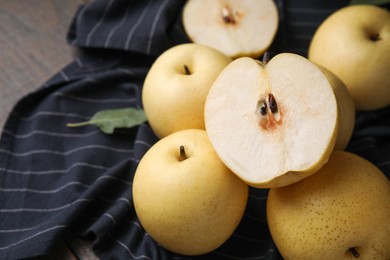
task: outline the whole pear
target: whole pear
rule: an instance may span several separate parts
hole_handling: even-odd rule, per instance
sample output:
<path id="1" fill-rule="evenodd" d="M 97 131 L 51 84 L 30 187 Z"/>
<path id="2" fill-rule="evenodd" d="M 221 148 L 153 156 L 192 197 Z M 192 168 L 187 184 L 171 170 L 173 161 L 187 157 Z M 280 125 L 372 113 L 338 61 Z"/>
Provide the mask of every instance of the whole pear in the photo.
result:
<path id="1" fill-rule="evenodd" d="M 186 43 L 173 46 L 160 55 L 152 65 L 146 76 L 143 86 L 142 93 L 142 99 L 143 107 L 149 123 L 155 134 L 160 138 L 164 137 L 177 131 L 188 129 L 205 129 L 204 122 L 204 107 L 206 98 L 209 90 L 215 79 L 222 70 L 231 62 L 231 58 L 211 47 L 193 43 Z"/>
<path id="2" fill-rule="evenodd" d="M 267 201 L 267 218 L 271 234 L 282 256 L 286 259 L 360 259 L 390 259 L 390 182 L 378 168 L 364 158 L 346 151 L 334 151 L 329 160 L 318 172 L 299 182 L 285 187 L 271 189 Z"/>
<path id="3" fill-rule="evenodd" d="M 345 150 L 352 136 L 355 124 L 355 120 L 356 110 L 354 102 L 352 97 L 346 85 L 342 82 L 340 78 L 330 71 L 323 66 L 319 66 L 319 67 L 326 77 L 330 83 L 334 92 L 337 102 L 338 109 L 339 113 L 339 127 L 336 142 L 334 149 L 341 150 Z"/>
<path id="4" fill-rule="evenodd" d="M 188 255 L 198 255 L 208 253 L 223 244 L 232 234 L 240 222 L 245 210 L 248 197 L 248 186 L 229 170 L 218 157 L 210 143 L 205 130 L 197 129 L 189 129 L 176 132 L 163 138 L 151 147 L 142 158 L 137 168 L 133 183 L 133 201 L 137 215 L 143 227 L 154 240 L 165 248 L 173 252 Z"/>
<path id="5" fill-rule="evenodd" d="M 317 29 L 312 38 L 310 44 L 308 51 L 308 58 L 312 61 L 325 67 L 338 76 L 345 84 L 349 90 L 355 102 L 356 109 L 366 111 L 379 109 L 390 105 L 390 31 L 390 13 L 387 9 L 371 4 L 360 4 L 347 6 L 338 10 L 325 19 Z"/>

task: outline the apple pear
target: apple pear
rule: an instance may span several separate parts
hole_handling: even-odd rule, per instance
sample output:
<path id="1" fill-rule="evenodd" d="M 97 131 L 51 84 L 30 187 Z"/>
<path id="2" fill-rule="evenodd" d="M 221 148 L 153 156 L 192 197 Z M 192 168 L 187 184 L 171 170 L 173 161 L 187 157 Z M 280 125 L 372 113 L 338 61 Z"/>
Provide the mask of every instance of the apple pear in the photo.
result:
<path id="1" fill-rule="evenodd" d="M 304 57 L 290 53 L 283 53 L 277 55 L 268 61 L 261 62 L 248 57 L 239 58 L 231 62 L 218 76 L 210 90 L 205 105 L 205 120 L 206 130 L 212 144 L 222 161 L 245 182 L 254 187 L 267 188 L 282 186 L 296 182 L 314 173 L 326 163 L 334 147 L 338 131 L 338 108 L 335 95 L 329 81 L 317 66 Z"/>
<path id="2" fill-rule="evenodd" d="M 210 87 L 217 76 L 224 67 L 231 62 L 231 58 L 210 47 L 192 43 L 187 43 L 174 46 L 163 53 L 155 60 L 147 74 L 143 85 L 142 96 L 143 107 L 149 123 L 156 135 L 161 138 L 180 130 L 189 129 L 204 129 L 204 104 Z"/>
<path id="3" fill-rule="evenodd" d="M 390 105 L 390 12 L 383 8 L 373 5 L 352 5 L 337 10 L 323 21 L 314 34 L 309 46 L 308 55 L 309 59 L 331 71 L 343 81 L 351 94 L 355 103 L 356 109 L 366 111 L 379 109 Z"/>
<path id="4" fill-rule="evenodd" d="M 271 45 L 275 37 L 278 27 L 278 20 L 279 18 L 277 6 L 273 0 L 217 0 L 188 0 L 183 10 L 183 26 L 188 36 L 193 42 L 213 47 L 230 57 L 235 58 L 246 56 L 256 58 L 262 55 Z"/>
<path id="5" fill-rule="evenodd" d="M 133 185 L 133 199 L 136 212 L 141 224 L 149 235 L 158 243 L 170 251 L 185 255 L 198 255 L 210 252 L 224 243 L 232 234 L 242 219 L 248 198 L 248 186 L 229 170 L 218 157 L 210 143 L 205 130 L 195 129 L 187 129 L 172 134 L 161 139 L 150 148 L 142 158 L 136 170 Z"/>
<path id="6" fill-rule="evenodd" d="M 267 219 L 272 238 L 284 259 L 298 259 L 302 260 L 309 259 L 364 259 L 386 260 L 390 259 L 390 183 L 386 176 L 374 165 L 367 160 L 355 154 L 344 151 L 334 151 L 329 160 L 319 171 L 311 176 L 291 185 L 278 188 L 270 189 L 267 201 Z"/>
<path id="7" fill-rule="evenodd" d="M 345 150 L 352 136 L 355 125 L 355 120 L 356 110 L 353 99 L 344 83 L 333 73 L 327 69 L 321 66 L 319 66 L 322 71 L 329 81 L 335 94 L 337 102 L 339 114 L 339 128 L 335 146 L 334 149 L 341 150 Z"/>

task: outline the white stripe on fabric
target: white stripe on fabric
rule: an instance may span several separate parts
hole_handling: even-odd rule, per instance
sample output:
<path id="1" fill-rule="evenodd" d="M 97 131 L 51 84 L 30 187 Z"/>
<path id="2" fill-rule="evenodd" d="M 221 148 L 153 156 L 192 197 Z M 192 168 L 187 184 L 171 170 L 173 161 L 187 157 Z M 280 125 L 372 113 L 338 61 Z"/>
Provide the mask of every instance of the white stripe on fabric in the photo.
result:
<path id="1" fill-rule="evenodd" d="M 78 203 L 83 202 L 89 202 L 93 200 L 91 199 L 79 199 L 70 203 L 63 205 L 59 207 L 49 208 L 24 208 L 6 209 L 0 209 L 0 212 L 6 213 L 23 212 L 49 212 L 58 211 L 72 206 Z"/>
<path id="2" fill-rule="evenodd" d="M 30 231 L 34 229 L 36 229 L 46 224 L 47 223 L 42 223 L 39 225 L 35 225 L 37 226 L 23 228 L 13 229 L 6 229 L 0 230 L 0 233 L 14 233 Z"/>
<path id="3" fill-rule="evenodd" d="M 5 229 L 1 230 L 0 228 L 0 233 L 13 233 L 29 231 L 35 229 L 36 229 L 46 224 L 47 223 L 42 223 L 42 224 L 30 227 L 14 229 Z M 131 205 L 128 199 L 122 198 L 115 200 L 110 200 L 101 196 L 98 198 L 113 204 L 118 201 L 123 201 L 131 207 Z M 142 228 L 138 222 L 129 220 L 127 219 L 128 221 L 136 226 L 142 231 Z M 93 218 L 84 214 L 82 214 L 86 217 L 90 219 L 96 220 L 98 218 Z"/>
<path id="4" fill-rule="evenodd" d="M 86 40 L 85 45 L 88 47 L 90 44 L 91 37 L 92 37 L 96 30 L 100 27 L 104 20 L 113 2 L 113 0 L 110 0 L 106 6 L 103 13 L 102 17 L 100 19 L 94 26 L 88 34 Z"/>
<path id="5" fill-rule="evenodd" d="M 63 70 L 60 72 L 60 74 L 64 79 L 65 81 L 69 81 L 70 79 Z"/>
<path id="6" fill-rule="evenodd" d="M 53 111 L 40 111 L 28 117 L 23 117 L 18 114 L 14 112 L 11 114 L 17 117 L 22 121 L 30 121 L 40 116 L 49 116 L 68 117 L 74 117 L 88 120 L 89 118 L 90 120 L 90 116 L 83 115 L 74 113 L 68 113 Z"/>
<path id="7" fill-rule="evenodd" d="M 126 20 L 127 16 L 128 18 L 129 11 L 131 8 L 129 7 L 128 6 L 124 15 L 120 21 L 116 26 L 111 29 L 107 37 L 105 42 L 104 47 L 107 48 L 109 47 L 109 44 L 111 39 L 114 34 Z"/>
<path id="8" fill-rule="evenodd" d="M 99 84 L 100 82 L 94 78 L 89 75 L 88 75 L 83 79 L 82 80 L 83 82 L 94 83 Z"/>
<path id="9" fill-rule="evenodd" d="M 153 40 L 156 28 L 158 21 L 160 18 L 162 12 L 166 5 L 168 4 L 169 0 L 165 0 L 164 2 L 159 8 L 153 22 L 151 30 L 149 35 L 146 52 L 148 54 L 150 54 Z"/>
<path id="10" fill-rule="evenodd" d="M 390 164 L 390 161 L 387 161 L 377 164 L 377 167 L 380 167 Z"/>
<path id="11" fill-rule="evenodd" d="M 77 96 L 75 96 L 60 92 L 57 92 L 53 95 L 57 96 L 64 97 L 66 98 L 84 102 L 95 103 L 115 103 L 132 102 L 137 99 L 136 97 L 128 98 L 119 98 L 103 99 L 99 99 L 85 98 Z"/>
<path id="12" fill-rule="evenodd" d="M 33 150 L 26 152 L 13 152 L 8 150 L 2 149 L 0 149 L 0 153 L 3 153 L 11 155 L 17 157 L 22 157 L 31 155 L 36 154 L 47 154 L 63 156 L 69 155 L 73 153 L 85 150 L 92 149 L 98 149 L 107 150 L 120 153 L 131 153 L 134 151 L 131 149 L 119 149 L 108 146 L 100 145 L 85 145 L 87 146 L 83 146 L 63 152 L 64 151 L 48 150 L 44 149 L 40 150 Z"/>
<path id="13" fill-rule="evenodd" d="M 83 8 L 79 14 L 78 13 L 76 20 L 77 18 L 77 20 L 76 24 L 80 24 L 82 19 L 84 15 L 84 14 L 88 8 L 89 6 L 90 8 L 93 4 L 94 3 L 99 2 L 97 1 L 93 1 L 91 4 L 83 6 Z M 74 43 L 76 42 L 74 41 L 78 38 L 75 38 L 73 42 Z"/>
<path id="14" fill-rule="evenodd" d="M 150 134 L 151 136 L 155 136 L 155 134 L 151 128 L 145 125 L 142 125 L 146 127 L 143 127 L 143 130 L 147 131 L 149 135 Z"/>
<path id="15" fill-rule="evenodd" d="M 102 176 L 100 177 L 96 180 L 105 179 L 109 179 L 121 182 L 122 183 L 129 186 L 132 186 L 132 182 L 127 181 L 116 177 L 110 176 Z"/>
<path id="16" fill-rule="evenodd" d="M 76 58 L 75 63 L 76 61 L 76 63 L 80 68 L 83 67 L 83 64 L 80 58 Z"/>
<path id="17" fill-rule="evenodd" d="M 23 192 L 30 193 L 47 194 L 51 194 L 56 193 L 70 186 L 76 186 L 74 185 L 80 186 L 85 188 L 89 188 L 91 186 L 80 182 L 74 181 L 67 183 L 58 188 L 51 190 L 41 190 L 25 188 L 0 188 L 0 191 L 5 192 Z"/>
<path id="18" fill-rule="evenodd" d="M 116 227 L 116 222 L 113 216 L 107 213 L 105 213 L 104 216 L 108 217 L 113 223 Z"/>
<path id="19" fill-rule="evenodd" d="M 132 203 L 126 198 L 120 198 L 115 201 L 122 201 L 129 205 L 131 207 L 132 207 Z"/>
<path id="20" fill-rule="evenodd" d="M 98 198 L 104 201 L 109 203 L 114 204 L 118 202 L 125 202 L 129 207 L 133 207 L 132 206 L 131 202 L 127 199 L 122 197 L 114 200 L 111 200 L 101 196 L 98 197 Z"/>
<path id="21" fill-rule="evenodd" d="M 122 68 L 118 68 L 118 70 L 124 72 L 126 74 L 131 75 L 129 76 L 134 76 L 137 74 L 134 74 L 134 72 L 128 69 Z"/>
<path id="22" fill-rule="evenodd" d="M 44 175 L 57 174 L 61 174 L 69 172 L 74 168 L 79 167 L 86 167 L 105 171 L 109 169 L 109 168 L 99 165 L 91 164 L 89 163 L 80 162 L 70 165 L 68 168 L 64 169 L 56 169 L 40 171 L 35 171 L 29 170 L 25 171 L 13 169 L 5 168 L 0 168 L 0 172 L 5 172 L 13 174 L 28 175 Z"/>
<path id="23" fill-rule="evenodd" d="M 150 5 L 152 1 L 153 0 L 148 0 L 148 2 L 146 6 L 143 10 L 137 21 L 133 26 L 130 31 L 126 39 L 125 45 L 124 48 L 125 50 L 129 50 L 130 46 L 130 42 L 132 38 L 135 31 L 138 27 L 144 18 Z"/>
<path id="24" fill-rule="evenodd" d="M 140 223 L 136 221 L 126 218 L 127 222 L 131 225 L 132 225 L 136 226 L 139 230 L 140 231 L 144 232 L 144 231 Z M 146 232 L 145 235 L 147 234 Z"/>
<path id="25" fill-rule="evenodd" d="M 109 238 L 121 246 L 129 253 L 133 260 L 134 259 L 147 259 L 152 260 L 152 258 L 148 257 L 149 256 L 143 255 L 137 256 L 133 254 L 131 250 L 122 242 L 114 238 L 110 235 L 108 235 L 108 239 Z"/>
<path id="26" fill-rule="evenodd" d="M 34 238 L 42 234 L 49 232 L 53 230 L 66 228 L 68 226 L 64 225 L 56 225 L 58 226 L 54 226 L 45 230 L 43 230 L 31 236 L 25 238 L 17 242 L 11 244 L 7 246 L 1 247 L 0 246 L 0 250 L 5 250 L 15 246 L 29 240 Z"/>
<path id="27" fill-rule="evenodd" d="M 88 188 L 92 185 L 88 185 L 81 182 L 75 181 L 71 181 L 55 189 L 49 190 L 44 190 L 40 189 L 40 190 L 35 189 L 23 188 L 0 188 L 0 191 L 7 192 L 26 192 L 44 194 L 53 194 L 58 192 L 70 186 L 75 186 L 73 185 L 81 186 L 85 188 Z M 129 186 L 132 186 L 132 182 L 115 177 L 111 176 L 102 176 L 98 178 L 97 177 L 96 182 L 97 182 L 104 179 L 108 179 L 117 181 Z"/>
<path id="28" fill-rule="evenodd" d="M 133 143 L 137 144 L 141 144 L 147 147 L 151 147 L 153 145 L 148 143 L 148 142 L 140 140 L 137 140 Z"/>
<path id="29" fill-rule="evenodd" d="M 34 130 L 28 133 L 22 134 L 15 134 L 8 130 L 4 129 L 3 133 L 4 133 L 18 139 L 21 139 L 28 138 L 35 135 L 42 135 L 59 137 L 64 138 L 83 138 L 85 137 L 94 135 L 102 132 L 99 130 L 97 130 L 86 133 L 78 134 L 74 134 L 64 133 L 54 132 L 48 131 Z"/>
<path id="30" fill-rule="evenodd" d="M 76 185 L 81 186 L 85 188 L 88 188 L 92 185 L 88 185 L 81 182 L 75 181 L 71 181 L 55 189 L 51 190 L 41 190 L 25 188 L 0 188 L 0 191 L 5 192 L 27 192 L 43 194 L 51 194 L 56 193 L 70 186 Z M 108 179 L 120 182 L 125 185 L 132 186 L 132 182 L 127 181 L 117 177 L 109 176 L 102 176 L 98 178 L 97 177 L 96 182 L 97 182 L 104 179 Z M 131 206 L 130 201 L 129 201 L 124 198 L 119 199 L 126 202 L 127 204 Z M 106 200 L 109 201 L 107 202 L 113 203 L 113 201 Z"/>

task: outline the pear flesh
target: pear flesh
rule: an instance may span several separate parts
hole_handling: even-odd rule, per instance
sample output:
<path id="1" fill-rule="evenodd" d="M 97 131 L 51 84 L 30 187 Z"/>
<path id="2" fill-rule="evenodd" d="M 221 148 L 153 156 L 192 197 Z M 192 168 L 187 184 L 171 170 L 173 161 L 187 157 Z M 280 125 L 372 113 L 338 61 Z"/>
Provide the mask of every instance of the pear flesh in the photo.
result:
<path id="1" fill-rule="evenodd" d="M 233 58 L 247 56 L 256 58 L 260 56 L 269 48 L 276 34 L 278 27 L 278 11 L 275 3 L 271 0 L 239 0 L 241 1 L 227 0 L 218 1 L 212 0 L 191 0 L 186 3 L 183 12 L 183 25 L 186 32 L 189 37 L 193 42 L 213 47 L 217 49 L 226 55 Z"/>
<path id="2" fill-rule="evenodd" d="M 266 188 L 284 186 L 298 181 L 316 172 L 328 159 L 334 147 L 338 129 L 338 111 L 336 99 L 330 83 L 318 67 L 304 57 L 289 53 L 283 53 L 274 57 L 267 64 L 248 57 L 238 58 L 228 65 L 219 75 L 212 86 L 207 97 L 205 107 L 205 126 L 211 142 L 222 161 L 236 174 L 249 185 L 260 188 Z"/>

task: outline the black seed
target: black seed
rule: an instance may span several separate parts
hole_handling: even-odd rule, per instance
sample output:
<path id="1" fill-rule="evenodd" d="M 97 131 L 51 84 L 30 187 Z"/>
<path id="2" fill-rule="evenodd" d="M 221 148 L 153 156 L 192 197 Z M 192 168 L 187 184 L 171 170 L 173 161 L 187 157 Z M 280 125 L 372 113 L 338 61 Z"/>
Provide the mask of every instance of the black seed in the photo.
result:
<path id="1" fill-rule="evenodd" d="M 270 109 L 272 113 L 274 113 L 278 112 L 278 107 L 275 99 L 273 95 L 271 94 L 269 94 L 268 100 Z"/>
<path id="2" fill-rule="evenodd" d="M 265 101 L 262 100 L 258 102 L 258 108 L 261 115 L 265 116 L 267 113 L 267 105 Z"/>
<path id="3" fill-rule="evenodd" d="M 260 111 L 261 115 L 266 115 L 267 111 L 267 110 L 265 106 L 264 106 L 260 108 Z"/>

